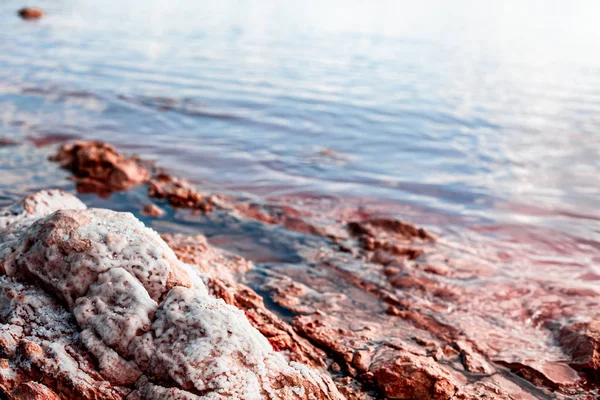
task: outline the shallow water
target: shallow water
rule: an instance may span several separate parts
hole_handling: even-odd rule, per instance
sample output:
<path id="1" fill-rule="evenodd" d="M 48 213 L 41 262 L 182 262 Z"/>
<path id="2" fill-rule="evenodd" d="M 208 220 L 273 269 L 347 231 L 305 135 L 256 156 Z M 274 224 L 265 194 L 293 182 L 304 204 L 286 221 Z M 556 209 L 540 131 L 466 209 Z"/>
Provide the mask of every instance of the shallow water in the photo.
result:
<path id="1" fill-rule="evenodd" d="M 0 8 L 0 133 L 27 144 L 0 149 L 0 200 L 6 202 L 43 187 L 73 188 L 65 173 L 44 161 L 53 147 L 35 147 L 27 137 L 53 143 L 72 138 L 98 138 L 147 157 L 211 190 L 245 192 L 273 200 L 323 197 L 333 202 L 358 204 L 427 226 L 454 248 L 513 277 L 538 279 L 600 288 L 600 61 L 594 29 L 600 5 L 592 1 L 549 5 L 544 2 L 517 2 L 487 3 L 427 1 L 416 4 L 396 1 L 352 4 L 340 1 L 284 3 L 278 1 L 234 2 L 133 0 L 104 2 L 67 0 L 62 2 L 38 1 L 49 15 L 39 22 L 23 22 L 14 15 L 22 2 L 3 1 Z M 136 210 L 142 195 L 135 192 L 102 200 L 84 197 L 91 204 Z M 175 219 L 162 225 L 167 230 L 202 230 L 218 234 L 219 224 L 195 224 Z M 265 259 L 296 259 L 275 246 L 278 255 L 265 255 Z M 242 239 L 228 245 L 244 253 Z"/>

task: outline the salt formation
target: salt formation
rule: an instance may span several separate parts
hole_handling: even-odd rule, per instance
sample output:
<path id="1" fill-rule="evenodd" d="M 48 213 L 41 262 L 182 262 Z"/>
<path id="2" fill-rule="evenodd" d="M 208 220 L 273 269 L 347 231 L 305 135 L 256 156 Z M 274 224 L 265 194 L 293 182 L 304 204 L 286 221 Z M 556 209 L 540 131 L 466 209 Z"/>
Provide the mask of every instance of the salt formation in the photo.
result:
<path id="1" fill-rule="evenodd" d="M 157 233 L 146 227 L 131 214 L 87 208 L 74 197 L 58 191 L 39 193 L 0 212 L 0 262 L 4 276 L 0 277 L 0 388 L 10 398 L 25 398 L 23 393 L 41 393 L 48 398 L 55 396 L 88 399 L 154 398 L 189 399 L 337 399 L 342 398 L 329 378 L 274 351 L 267 339 L 250 324 L 242 311 L 209 295 L 199 270 L 180 261 Z"/>

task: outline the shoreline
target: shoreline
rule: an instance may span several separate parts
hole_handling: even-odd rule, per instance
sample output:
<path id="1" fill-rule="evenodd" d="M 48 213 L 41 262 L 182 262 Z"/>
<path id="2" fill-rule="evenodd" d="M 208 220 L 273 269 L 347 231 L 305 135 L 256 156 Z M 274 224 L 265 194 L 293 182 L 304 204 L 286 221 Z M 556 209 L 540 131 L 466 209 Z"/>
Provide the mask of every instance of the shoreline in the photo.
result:
<path id="1" fill-rule="evenodd" d="M 367 214 L 362 210 L 343 209 L 324 213 L 318 208 L 295 208 L 290 206 L 248 201 L 234 196 L 202 193 L 189 183 L 135 157 L 127 157 L 106 144 L 90 143 L 64 147 L 56 158 L 73 173 L 79 189 L 108 195 L 112 192 L 147 185 L 148 203 L 164 210 L 188 208 L 191 215 L 217 214 L 243 221 L 250 221 L 295 235 L 296 241 L 312 240 L 313 246 L 299 246 L 297 252 L 306 268 L 292 268 L 284 263 L 265 269 L 248 268 L 244 259 L 206 255 L 216 251 L 202 238 L 168 235 L 164 238 L 180 259 L 189 264 L 218 266 L 212 274 L 230 271 L 211 289 L 227 303 L 242 309 L 255 328 L 268 338 L 273 348 L 286 352 L 288 356 L 327 372 L 347 398 L 442 398 L 472 399 L 485 394 L 494 398 L 585 398 L 598 390 L 593 384 L 598 368 L 595 359 L 598 337 L 592 320 L 582 324 L 567 323 L 571 317 L 592 318 L 595 314 L 585 309 L 596 294 L 545 287 L 507 279 L 483 279 L 494 275 L 493 271 L 458 260 L 445 243 L 422 229 L 401 221 Z M 494 308 L 502 310 L 505 319 L 494 326 L 485 317 Z M 482 280 L 482 288 L 465 287 L 463 283 Z M 159 211 L 152 218 L 161 219 Z M 532 310 L 543 311 L 535 316 Z"/>

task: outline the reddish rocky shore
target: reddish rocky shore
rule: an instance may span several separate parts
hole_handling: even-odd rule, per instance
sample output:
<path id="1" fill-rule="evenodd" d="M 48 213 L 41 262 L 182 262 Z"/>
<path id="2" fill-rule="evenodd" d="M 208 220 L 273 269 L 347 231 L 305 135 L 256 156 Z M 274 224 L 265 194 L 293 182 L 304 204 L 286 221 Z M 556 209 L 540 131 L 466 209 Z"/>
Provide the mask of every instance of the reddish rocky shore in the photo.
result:
<path id="1" fill-rule="evenodd" d="M 209 268 L 182 263 L 157 233 L 146 227 L 131 214 L 101 209 L 88 209 L 72 195 L 58 191 L 41 191 L 3 210 L 0 219 L 0 302 L 2 306 L 2 324 L 0 328 L 0 386 L 7 398 L 24 399 L 38 398 L 115 399 L 223 399 L 227 398 L 342 399 L 330 378 L 320 370 L 295 361 L 283 352 L 275 350 L 266 337 L 253 327 L 244 312 L 210 293 L 235 295 L 219 277 L 227 279 L 248 263 L 239 260 L 227 261 L 227 256 L 207 248 L 205 257 L 198 253 L 203 262 L 222 261 L 212 276 L 208 274 Z"/>
<path id="2" fill-rule="evenodd" d="M 520 281 L 464 257 L 461 249 L 409 223 L 351 207 L 330 206 L 316 201 L 309 207 L 298 207 L 285 201 L 254 202 L 231 195 L 201 193 L 196 186 L 136 157 L 128 157 L 106 143 L 78 142 L 63 146 L 53 160 L 72 172 L 78 191 L 105 195 L 145 185 L 149 199 L 140 214 L 160 219 L 168 207 L 194 213 L 218 213 L 241 220 L 252 220 L 319 240 L 319 246 L 302 247 L 302 268 L 283 263 L 261 271 L 249 261 L 211 246 L 203 236 L 158 235 L 130 214 L 87 208 L 76 197 L 56 191 L 39 192 L 2 211 L 0 218 L 0 301 L 2 305 L 0 332 L 0 387 L 7 398 L 157 399 L 232 398 L 255 399 L 373 399 L 597 399 L 600 367 L 600 325 L 596 321 L 599 293 L 536 281 Z"/>

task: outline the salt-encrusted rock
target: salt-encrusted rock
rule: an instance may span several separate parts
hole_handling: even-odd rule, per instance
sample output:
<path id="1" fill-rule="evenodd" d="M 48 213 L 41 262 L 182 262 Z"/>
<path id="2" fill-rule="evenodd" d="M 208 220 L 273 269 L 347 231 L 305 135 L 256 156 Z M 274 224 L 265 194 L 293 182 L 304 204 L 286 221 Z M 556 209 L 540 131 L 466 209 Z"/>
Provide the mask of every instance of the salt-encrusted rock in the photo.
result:
<path id="1" fill-rule="evenodd" d="M 82 210 L 87 208 L 81 201 L 71 194 L 58 190 L 44 190 L 28 196 L 22 200 L 11 205 L 0 209 L 0 244 L 4 243 L 20 236 L 23 230 L 36 220 L 40 218 L 48 215 L 60 209 L 67 209 Z"/>
<path id="2" fill-rule="evenodd" d="M 145 377 L 142 377 L 137 383 L 137 389 L 132 392 L 127 398 L 127 400 L 206 400 L 207 396 L 199 396 L 177 388 L 160 386 L 152 383 Z"/>
<path id="3" fill-rule="evenodd" d="M 342 399 L 333 382 L 322 373 L 287 359 L 273 349 L 268 340 L 250 324 L 242 311 L 209 295 L 200 273 L 178 259 L 160 236 L 129 214 L 96 209 L 59 210 L 44 216 L 59 206 L 46 204 L 47 208 L 27 210 L 26 201 L 21 211 L 0 217 L 2 240 L 12 234 L 13 245 L 0 255 L 0 262 L 10 261 L 9 276 L 0 276 L 0 358 L 0 390 L 9 396 L 13 393 L 30 393 L 32 397 L 47 391 L 49 399 L 54 392 L 61 398 L 104 399 L 140 398 L 205 399 Z M 79 204 L 68 202 L 69 206 L 85 208 Z M 33 214 L 40 218 L 31 224 Z"/>
<path id="4" fill-rule="evenodd" d="M 282 355 L 274 352 L 266 338 L 250 325 L 243 312 L 216 299 L 207 297 L 197 290 L 179 287 L 171 290 L 159 309 L 151 331 L 139 338 L 135 356 L 138 365 L 146 367 L 148 373 L 162 381 L 174 381 L 179 386 L 193 392 L 207 393 L 224 398 L 261 398 L 268 393 L 271 398 L 290 399 L 327 398 L 327 393 L 336 393 L 333 384 L 327 385 L 325 381 L 301 364 L 287 362 Z"/>
<path id="5" fill-rule="evenodd" d="M 58 190 L 44 190 L 31 195 L 20 201 L 10 206 L 0 209 L 0 272 L 14 275 L 14 260 L 17 253 L 15 250 L 19 239 L 25 229 L 38 219 L 48 215 L 60 209 L 84 210 L 86 207 L 81 201 L 71 194 Z"/>
<path id="6" fill-rule="evenodd" d="M 23 235 L 17 250 L 20 254 L 18 260 L 19 273 L 31 275 L 50 287 L 72 307 L 76 299 L 86 294 L 90 286 L 97 281 L 99 275 L 113 268 L 123 268 L 139 280 L 152 299 L 157 301 L 173 286 L 194 286 L 201 290 L 205 287 L 200 279 L 194 279 L 192 274 L 188 273 L 188 267 L 181 263 L 156 232 L 146 227 L 131 214 L 99 209 L 83 211 L 69 210 L 59 211 L 34 223 Z"/>
<path id="7" fill-rule="evenodd" d="M 112 383 L 120 385 L 127 385 L 135 383 L 142 373 L 134 362 L 125 360 L 115 351 L 102 342 L 92 330 L 84 330 L 80 336 L 82 342 L 98 362 L 98 366 L 100 373 Z"/>
<path id="8" fill-rule="evenodd" d="M 11 399 L 30 399 L 25 394 L 45 391 L 44 387 L 38 386 L 32 381 L 43 382 L 48 389 L 47 398 L 51 399 L 50 391 L 61 394 L 65 398 L 90 399 L 122 399 L 130 390 L 112 384 L 96 370 L 93 361 L 77 340 L 78 327 L 71 314 L 40 287 L 20 282 L 14 278 L 3 276 L 0 279 L 0 321 L 0 380 L 0 392 L 4 392 Z"/>
<path id="9" fill-rule="evenodd" d="M 152 300 L 142 284 L 132 275 L 123 268 L 114 268 L 99 275 L 97 280 L 90 288 L 86 296 L 79 298 L 73 311 L 79 325 L 85 329 L 89 328 L 103 340 L 106 344 L 120 353 L 127 353 L 130 342 L 137 336 L 149 330 L 158 304 Z"/>

